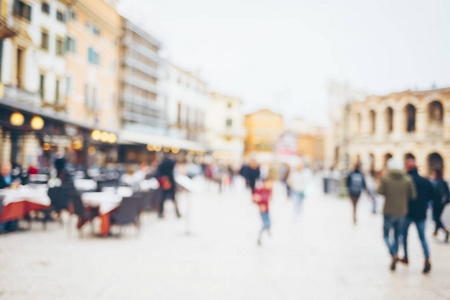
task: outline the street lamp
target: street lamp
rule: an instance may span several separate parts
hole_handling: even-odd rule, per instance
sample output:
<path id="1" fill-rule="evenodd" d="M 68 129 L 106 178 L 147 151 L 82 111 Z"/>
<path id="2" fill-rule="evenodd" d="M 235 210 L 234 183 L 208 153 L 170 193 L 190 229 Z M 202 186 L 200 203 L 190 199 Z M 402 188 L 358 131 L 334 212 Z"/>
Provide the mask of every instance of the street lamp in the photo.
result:
<path id="1" fill-rule="evenodd" d="M 41 130 L 44 126 L 44 121 L 41 117 L 37 116 L 34 116 L 31 120 L 31 128 L 35 130 Z"/>
<path id="2" fill-rule="evenodd" d="M 23 114 L 22 114 L 18 112 L 14 112 L 10 117 L 10 123 L 14 126 L 20 126 L 24 124 L 24 118 Z"/>

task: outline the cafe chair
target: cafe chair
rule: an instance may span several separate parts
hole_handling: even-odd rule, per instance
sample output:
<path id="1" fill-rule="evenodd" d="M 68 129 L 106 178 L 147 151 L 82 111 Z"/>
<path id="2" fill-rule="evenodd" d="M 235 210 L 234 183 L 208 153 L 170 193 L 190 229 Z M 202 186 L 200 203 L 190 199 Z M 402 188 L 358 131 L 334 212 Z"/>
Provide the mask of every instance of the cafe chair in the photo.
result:
<path id="1" fill-rule="evenodd" d="M 82 228 L 88 221 L 91 225 L 91 229 L 92 233 L 94 232 L 94 225 L 92 221 L 94 217 L 98 216 L 98 211 L 86 208 L 83 203 L 81 198 L 81 194 L 76 191 L 69 192 L 70 205 L 69 205 L 71 213 L 71 217 L 69 219 L 69 236 L 71 229 L 71 219 L 74 214 L 77 218 L 77 229 L 82 237 Z"/>
<path id="2" fill-rule="evenodd" d="M 121 235 L 123 226 L 128 225 L 135 225 L 138 234 L 140 230 L 140 214 L 144 206 L 144 200 L 142 195 L 134 195 L 130 197 L 124 197 L 116 213 L 111 213 L 111 226 L 119 226 L 119 236 Z"/>

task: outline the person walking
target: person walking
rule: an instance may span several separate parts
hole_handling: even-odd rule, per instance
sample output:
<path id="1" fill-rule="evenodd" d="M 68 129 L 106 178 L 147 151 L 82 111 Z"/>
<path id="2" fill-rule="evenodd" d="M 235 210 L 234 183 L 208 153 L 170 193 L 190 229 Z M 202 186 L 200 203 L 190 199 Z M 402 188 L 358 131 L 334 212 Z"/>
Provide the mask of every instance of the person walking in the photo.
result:
<path id="1" fill-rule="evenodd" d="M 392 262 L 390 267 L 393 272 L 396 268 L 396 265 L 398 261 L 398 255 L 399 241 L 405 216 L 408 211 L 408 201 L 416 198 L 416 191 L 412 179 L 405 173 L 402 161 L 391 158 L 388 162 L 388 170 L 381 178 L 378 190 L 378 194 L 385 196 L 385 201 L 383 210 L 384 218 L 383 232 L 385 242 L 392 258 Z M 393 241 L 390 236 L 391 232 L 393 232 Z"/>
<path id="2" fill-rule="evenodd" d="M 443 225 L 441 217 L 445 207 L 450 201 L 450 193 L 449 188 L 447 182 L 443 178 L 443 173 L 441 169 L 435 170 L 434 179 L 432 183 L 434 189 L 433 202 L 433 219 L 436 225 L 435 227 L 434 236 L 437 237 L 438 232 L 441 228 L 445 234 L 445 242 L 447 243 L 449 240 L 450 233 L 448 229 Z"/>
<path id="3" fill-rule="evenodd" d="M 257 204 L 259 208 L 262 221 L 262 227 L 259 233 L 257 242 L 260 247 L 261 245 L 261 241 L 264 231 L 267 231 L 270 236 L 271 222 L 269 212 L 269 202 L 272 196 L 272 183 L 270 179 L 266 178 L 263 183 L 262 187 L 258 188 L 255 188 L 253 195 L 253 202 Z"/>
<path id="4" fill-rule="evenodd" d="M 253 194 L 255 190 L 256 181 L 260 178 L 261 175 L 260 168 L 256 162 L 255 160 L 252 160 L 247 171 L 247 179 L 249 183 L 252 193 Z"/>
<path id="5" fill-rule="evenodd" d="M 404 257 L 399 261 L 405 264 L 409 263 L 407 247 L 408 231 L 411 223 L 415 223 L 422 246 L 425 258 L 423 273 L 428 273 L 431 269 L 430 256 L 428 247 L 425 236 L 425 227 L 426 215 L 429 203 L 433 198 L 433 187 L 429 180 L 420 176 L 417 169 L 416 163 L 414 158 L 409 158 L 406 162 L 406 168 L 413 181 L 417 193 L 415 199 L 410 199 L 408 206 L 408 213 L 404 222 L 403 237 Z"/>
<path id="6" fill-rule="evenodd" d="M 299 164 L 295 170 L 291 171 L 287 180 L 287 184 L 291 187 L 291 193 L 294 199 L 294 211 L 297 216 L 300 211 L 302 203 L 305 197 L 305 191 L 308 186 L 309 185 L 313 175 L 310 169 L 306 167 L 304 169 L 302 164 Z"/>
<path id="7" fill-rule="evenodd" d="M 353 219 L 355 225 L 357 222 L 357 205 L 362 191 L 366 189 L 366 186 L 364 176 L 360 170 L 361 166 L 358 162 L 354 169 L 349 175 L 347 178 L 347 180 L 346 184 L 350 198 L 352 202 L 353 208 Z"/>
<path id="8" fill-rule="evenodd" d="M 376 173 L 374 169 L 372 169 L 366 177 L 365 179 L 366 185 L 366 189 L 368 194 L 371 199 L 372 203 L 372 213 L 375 214 L 377 213 L 377 207 L 376 188 L 376 182 L 375 184 L 376 178 Z"/>
<path id="9" fill-rule="evenodd" d="M 174 170 L 176 162 L 169 153 L 158 166 L 157 173 L 158 182 L 160 183 L 160 197 L 159 218 L 163 218 L 164 214 L 164 204 L 165 200 L 169 199 L 173 200 L 175 207 L 177 217 L 180 218 L 181 216 L 178 207 L 176 199 L 176 184 L 174 176 Z"/>

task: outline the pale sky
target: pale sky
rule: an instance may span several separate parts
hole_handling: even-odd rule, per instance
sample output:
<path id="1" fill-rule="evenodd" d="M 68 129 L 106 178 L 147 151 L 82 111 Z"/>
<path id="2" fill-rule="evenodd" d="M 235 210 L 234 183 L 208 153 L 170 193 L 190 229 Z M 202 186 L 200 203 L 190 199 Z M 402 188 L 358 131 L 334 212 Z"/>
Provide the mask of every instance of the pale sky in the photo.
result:
<path id="1" fill-rule="evenodd" d="M 281 0 L 122 0 L 119 4 L 119 12 L 163 42 L 163 54 L 176 64 L 185 69 L 199 72 L 212 89 L 241 97 L 244 101 L 244 111 L 249 112 L 260 108 L 269 107 L 289 117 L 302 117 L 326 123 L 327 81 L 332 79 L 375 94 L 381 94 L 415 88 L 428 89 L 434 84 L 440 87 L 450 87 L 450 1 L 444 0 Z"/>

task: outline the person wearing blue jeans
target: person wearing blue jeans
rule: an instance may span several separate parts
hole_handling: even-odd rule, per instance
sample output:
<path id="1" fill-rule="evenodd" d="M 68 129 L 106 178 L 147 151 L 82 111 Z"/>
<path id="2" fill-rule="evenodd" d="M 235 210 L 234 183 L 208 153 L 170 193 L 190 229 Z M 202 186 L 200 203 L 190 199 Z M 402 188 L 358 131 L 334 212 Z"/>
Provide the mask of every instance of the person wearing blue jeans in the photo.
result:
<path id="1" fill-rule="evenodd" d="M 425 226 L 427 209 L 434 196 L 434 190 L 432 184 L 428 179 L 421 177 L 418 173 L 417 167 L 414 158 L 409 158 L 406 162 L 406 166 L 408 173 L 412 179 L 418 195 L 408 203 L 408 213 L 405 222 L 403 233 L 404 254 L 404 258 L 400 259 L 400 262 L 407 264 L 409 263 L 407 248 L 408 231 L 410 224 L 414 222 L 416 225 L 423 250 L 425 258 L 425 262 L 423 272 L 425 274 L 431 271 L 430 255 L 425 237 Z"/>
<path id="2" fill-rule="evenodd" d="M 384 239 L 391 255 L 392 261 L 390 268 L 392 271 L 396 270 L 396 265 L 399 260 L 398 256 L 399 240 L 402 233 L 404 220 L 405 216 L 408 212 L 408 201 L 416 199 L 416 191 L 412 179 L 403 170 L 403 161 L 391 158 L 387 164 L 388 169 L 380 180 L 380 184 L 378 188 L 378 193 L 384 196 L 385 200 L 383 209 L 384 221 L 383 231 Z M 393 230 L 393 239 L 392 241 L 391 234 Z"/>
<path id="3" fill-rule="evenodd" d="M 402 261 L 406 259 L 407 260 L 408 259 L 407 244 L 408 231 L 411 224 L 412 223 L 414 222 L 417 228 L 418 234 L 422 245 L 425 258 L 429 260 L 430 256 L 427 243 L 425 237 L 425 220 L 414 220 L 408 217 L 405 218 L 403 233 L 403 241 L 404 253 L 405 257 Z"/>
<path id="4" fill-rule="evenodd" d="M 383 229 L 384 235 L 384 239 L 392 257 L 397 257 L 399 247 L 400 237 L 401 235 L 405 217 L 404 216 L 384 215 L 384 224 Z M 390 234 L 393 229 L 393 240 Z"/>

